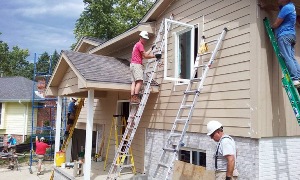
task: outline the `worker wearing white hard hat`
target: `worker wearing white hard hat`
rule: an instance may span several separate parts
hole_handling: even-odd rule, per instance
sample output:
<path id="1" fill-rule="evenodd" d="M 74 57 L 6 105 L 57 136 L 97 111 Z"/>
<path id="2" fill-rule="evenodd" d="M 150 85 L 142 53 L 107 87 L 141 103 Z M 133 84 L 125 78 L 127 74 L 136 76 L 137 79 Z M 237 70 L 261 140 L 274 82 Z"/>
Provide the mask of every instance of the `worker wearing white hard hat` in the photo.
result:
<path id="1" fill-rule="evenodd" d="M 147 40 L 149 40 L 149 35 L 147 31 L 141 31 L 139 34 L 140 38 L 138 42 L 134 45 L 132 53 L 131 64 L 130 62 L 131 82 L 132 82 L 131 89 L 131 98 L 130 100 L 131 104 L 139 104 L 140 102 L 139 92 L 140 92 L 142 84 L 143 84 L 143 59 L 148 59 L 155 58 L 160 59 L 162 54 L 158 54 L 154 55 L 154 54 L 150 52 L 153 50 L 154 46 L 147 51 L 145 51 L 144 46 L 145 45 Z"/>
<path id="2" fill-rule="evenodd" d="M 223 132 L 223 127 L 221 123 L 217 121 L 213 120 L 208 122 L 207 127 L 207 135 L 211 137 L 215 142 L 218 142 L 215 154 L 215 160 L 216 180 L 236 180 L 238 175 L 238 173 L 236 167 L 236 160 L 237 154 L 235 142 L 233 138 Z"/>

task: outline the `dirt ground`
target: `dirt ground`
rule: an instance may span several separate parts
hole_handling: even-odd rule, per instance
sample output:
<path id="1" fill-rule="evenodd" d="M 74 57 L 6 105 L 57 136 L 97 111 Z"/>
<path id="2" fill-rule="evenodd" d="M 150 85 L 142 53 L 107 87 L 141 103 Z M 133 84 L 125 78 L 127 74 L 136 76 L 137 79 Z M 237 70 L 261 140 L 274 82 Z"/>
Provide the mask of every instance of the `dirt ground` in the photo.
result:
<path id="1" fill-rule="evenodd" d="M 37 176 L 37 167 L 35 162 L 31 168 L 33 173 L 31 174 L 29 170 L 28 162 L 26 162 L 20 163 L 20 166 L 18 170 L 17 169 L 11 170 L 6 168 L 8 168 L 7 164 L 1 164 L 0 169 L 1 179 L 12 180 L 36 180 L 40 179 L 45 180 L 49 180 L 52 172 L 53 166 L 53 162 L 48 161 L 50 162 L 45 161 L 42 167 L 44 174 L 42 175 Z"/>

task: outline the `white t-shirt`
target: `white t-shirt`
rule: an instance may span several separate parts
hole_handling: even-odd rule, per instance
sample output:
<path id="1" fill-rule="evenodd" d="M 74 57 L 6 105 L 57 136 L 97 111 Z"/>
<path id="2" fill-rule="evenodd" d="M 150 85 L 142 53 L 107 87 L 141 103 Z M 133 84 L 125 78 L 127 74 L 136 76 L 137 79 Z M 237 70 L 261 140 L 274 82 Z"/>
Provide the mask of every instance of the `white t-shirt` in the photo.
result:
<path id="1" fill-rule="evenodd" d="M 227 171 L 227 159 L 223 156 L 230 155 L 234 155 L 235 159 L 236 159 L 236 147 L 235 142 L 232 137 L 228 136 L 229 135 L 224 135 L 220 140 L 217 146 L 216 154 L 215 158 L 216 158 L 215 162 L 216 164 L 215 166 L 216 170 L 221 171 Z M 236 161 L 235 162 L 235 169 L 236 167 Z"/>

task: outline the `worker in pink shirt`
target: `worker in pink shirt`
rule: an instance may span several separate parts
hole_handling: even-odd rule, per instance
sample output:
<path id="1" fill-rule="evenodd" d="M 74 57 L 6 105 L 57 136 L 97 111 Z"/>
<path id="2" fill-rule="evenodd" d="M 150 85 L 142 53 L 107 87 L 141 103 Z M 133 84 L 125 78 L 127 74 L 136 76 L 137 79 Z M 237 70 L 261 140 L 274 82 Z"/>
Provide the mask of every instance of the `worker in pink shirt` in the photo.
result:
<path id="1" fill-rule="evenodd" d="M 133 104 L 138 104 L 140 103 L 139 92 L 143 83 L 143 69 L 142 60 L 145 59 L 149 59 L 154 58 L 157 56 L 152 53 L 150 48 L 147 52 L 145 52 L 144 47 L 144 45 L 149 38 L 148 33 L 147 31 L 141 31 L 139 35 L 140 36 L 140 40 L 135 44 L 133 48 L 131 61 L 130 65 L 131 79 L 132 83 L 131 88 L 131 97 L 130 102 Z M 160 56 L 158 55 L 157 57 L 161 57 L 161 54 Z"/>

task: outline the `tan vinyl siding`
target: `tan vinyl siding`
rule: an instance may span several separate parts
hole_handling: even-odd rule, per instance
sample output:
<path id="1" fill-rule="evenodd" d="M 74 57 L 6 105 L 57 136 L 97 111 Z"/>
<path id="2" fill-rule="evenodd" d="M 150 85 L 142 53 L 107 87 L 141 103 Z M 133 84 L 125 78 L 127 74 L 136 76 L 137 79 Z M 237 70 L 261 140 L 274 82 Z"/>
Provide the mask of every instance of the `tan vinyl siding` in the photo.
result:
<path id="1" fill-rule="evenodd" d="M 225 26 L 229 29 L 220 52 L 206 79 L 202 93 L 198 100 L 189 129 L 189 131 L 206 133 L 205 124 L 212 119 L 216 119 L 222 122 L 228 131 L 233 134 L 248 137 L 250 129 L 250 46 L 250 0 L 242 0 L 218 1 L 216 0 L 206 1 L 193 0 L 195 1 L 176 1 L 167 9 L 158 22 L 161 22 L 162 17 L 168 17 L 172 12 L 174 15 L 174 20 L 191 24 L 202 23 L 202 15 L 205 15 L 204 34 L 208 41 L 218 38 L 220 33 Z M 161 83 L 161 90 L 157 99 L 150 99 L 146 107 L 147 111 L 144 112 L 143 117 L 149 119 L 149 128 L 170 129 L 174 120 L 183 96 L 183 92 L 187 86 L 176 86 L 174 91 L 173 83 L 168 82 L 163 80 L 163 69 L 160 67 L 158 75 L 158 82 Z M 174 43 L 171 38 L 168 42 L 168 59 L 174 59 Z M 158 30 L 160 23 L 157 23 Z M 210 46 L 210 50 L 214 49 Z M 201 35 L 201 30 L 199 29 Z"/>
<path id="2" fill-rule="evenodd" d="M 63 78 L 58 87 L 58 94 L 68 94 L 73 92 L 78 89 L 78 78 L 74 72 L 69 66 L 67 70 L 65 73 Z"/>

